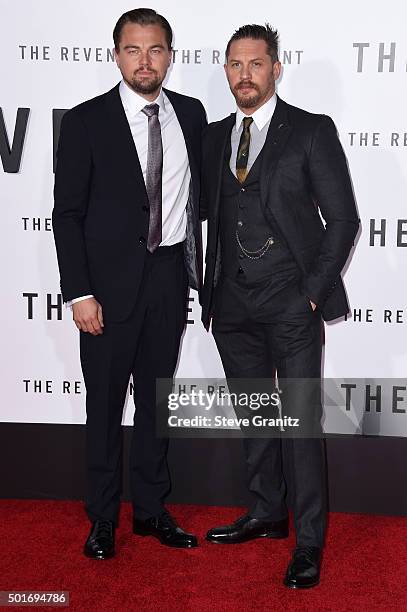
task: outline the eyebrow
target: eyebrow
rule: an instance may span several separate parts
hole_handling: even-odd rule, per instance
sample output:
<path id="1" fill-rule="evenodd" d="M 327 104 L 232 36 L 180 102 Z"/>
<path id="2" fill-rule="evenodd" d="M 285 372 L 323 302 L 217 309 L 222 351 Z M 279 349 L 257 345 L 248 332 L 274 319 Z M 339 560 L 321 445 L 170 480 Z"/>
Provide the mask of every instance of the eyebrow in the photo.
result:
<path id="1" fill-rule="evenodd" d="M 131 49 L 140 49 L 140 46 L 138 45 L 130 44 L 123 47 L 124 50 Z M 150 46 L 149 49 L 154 48 L 160 48 L 164 49 L 164 45 L 160 44 L 162 43 L 158 43 Z"/>
<path id="2" fill-rule="evenodd" d="M 257 57 L 259 58 L 253 58 L 248 61 L 262 61 L 265 59 L 263 58 Z M 228 62 L 229 61 L 231 62 L 236 61 L 242 61 L 239 59 L 229 58 Z"/>

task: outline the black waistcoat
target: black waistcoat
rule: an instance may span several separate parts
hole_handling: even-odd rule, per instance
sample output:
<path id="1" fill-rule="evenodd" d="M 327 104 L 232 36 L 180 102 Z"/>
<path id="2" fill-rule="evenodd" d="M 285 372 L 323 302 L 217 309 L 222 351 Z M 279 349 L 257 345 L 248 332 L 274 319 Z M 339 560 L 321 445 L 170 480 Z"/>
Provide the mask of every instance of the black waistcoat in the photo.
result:
<path id="1" fill-rule="evenodd" d="M 299 270 L 275 223 L 271 225 L 264 216 L 260 196 L 260 174 L 263 156 L 263 149 L 259 154 L 248 174 L 245 181 L 241 184 L 230 169 L 229 162 L 231 153 L 230 138 L 225 153 L 220 202 L 220 234 L 221 256 L 221 273 L 226 276 L 250 283 L 256 283 L 266 278 L 270 278 L 273 273 L 285 271 L 291 275 L 294 270 Z M 252 259 L 243 253 L 238 243 L 236 232 L 243 247 L 249 251 L 258 251 L 266 243 L 267 239 L 271 237 L 276 241 L 262 257 Z M 250 254 L 253 258 L 258 255 Z"/>

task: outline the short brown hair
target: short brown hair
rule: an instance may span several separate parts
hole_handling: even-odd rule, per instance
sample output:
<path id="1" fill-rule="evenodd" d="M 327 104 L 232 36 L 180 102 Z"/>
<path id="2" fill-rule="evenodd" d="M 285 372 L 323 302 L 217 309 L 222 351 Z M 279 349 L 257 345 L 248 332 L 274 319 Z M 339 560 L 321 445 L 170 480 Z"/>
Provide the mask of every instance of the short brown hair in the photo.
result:
<path id="1" fill-rule="evenodd" d="M 117 22 L 113 31 L 113 38 L 116 51 L 119 51 L 119 47 L 122 29 L 128 23 L 135 23 L 143 26 L 152 25 L 159 25 L 164 30 L 168 49 L 171 51 L 173 35 L 172 29 L 168 21 L 154 10 L 149 8 L 137 8 L 139 9 L 134 9 L 127 12 L 122 15 Z"/>
<path id="2" fill-rule="evenodd" d="M 226 52 L 226 62 L 229 55 L 231 45 L 233 41 L 249 38 L 257 40 L 265 40 L 267 47 L 267 53 L 270 55 L 273 62 L 279 61 L 278 59 L 279 43 L 279 36 L 278 31 L 274 29 L 267 23 L 264 26 L 256 24 L 250 24 L 242 26 L 234 32 L 227 45 Z"/>

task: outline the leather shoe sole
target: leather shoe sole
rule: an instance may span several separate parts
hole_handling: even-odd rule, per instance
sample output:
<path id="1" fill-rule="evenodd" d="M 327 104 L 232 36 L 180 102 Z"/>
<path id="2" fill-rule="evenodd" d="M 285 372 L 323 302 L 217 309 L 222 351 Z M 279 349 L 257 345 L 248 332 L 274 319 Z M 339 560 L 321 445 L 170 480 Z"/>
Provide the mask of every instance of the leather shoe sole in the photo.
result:
<path id="1" fill-rule="evenodd" d="M 276 539 L 284 539 L 288 537 L 288 530 L 283 532 L 271 532 L 263 534 L 258 534 L 235 539 L 229 538 L 212 538 L 207 534 L 205 539 L 209 542 L 217 544 L 240 544 L 251 541 L 257 539 L 263 538 Z"/>
<path id="2" fill-rule="evenodd" d="M 102 553 L 95 553 L 84 548 L 84 555 L 88 558 L 96 560 L 104 560 L 112 558 L 115 556 L 115 551 L 113 551 Z"/>
<path id="3" fill-rule="evenodd" d="M 293 582 L 286 578 L 285 580 L 284 578 L 284 585 L 292 589 L 305 589 L 314 587 L 318 585 L 320 581 L 318 577 L 315 581 L 303 584 L 295 582 Z"/>
<path id="4" fill-rule="evenodd" d="M 206 540 L 212 543 L 225 544 L 240 544 L 261 538 L 280 539 L 288 538 L 289 531 L 288 518 L 282 519 L 278 521 L 266 521 L 250 517 L 250 515 L 245 515 L 238 519 L 233 524 L 213 528 L 208 531 L 206 535 Z"/>

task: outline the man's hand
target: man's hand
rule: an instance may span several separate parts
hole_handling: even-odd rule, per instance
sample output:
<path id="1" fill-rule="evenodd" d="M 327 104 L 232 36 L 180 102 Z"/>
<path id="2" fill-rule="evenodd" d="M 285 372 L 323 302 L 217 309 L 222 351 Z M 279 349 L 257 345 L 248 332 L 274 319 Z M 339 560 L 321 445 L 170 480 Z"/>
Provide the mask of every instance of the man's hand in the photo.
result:
<path id="1" fill-rule="evenodd" d="M 75 323 L 78 329 L 84 332 L 88 332 L 94 335 L 98 335 L 102 334 L 104 325 L 103 323 L 102 308 L 100 304 L 92 297 L 75 303 L 72 305 L 73 317 Z"/>

